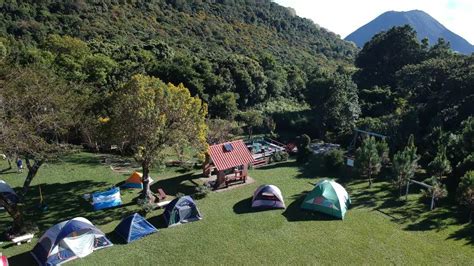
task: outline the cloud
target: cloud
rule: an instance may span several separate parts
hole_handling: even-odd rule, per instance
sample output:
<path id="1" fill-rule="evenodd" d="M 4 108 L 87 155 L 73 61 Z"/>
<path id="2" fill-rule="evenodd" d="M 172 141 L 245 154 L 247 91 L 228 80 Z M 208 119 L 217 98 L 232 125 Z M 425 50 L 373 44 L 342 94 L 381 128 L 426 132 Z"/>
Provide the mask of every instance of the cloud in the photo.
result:
<path id="1" fill-rule="evenodd" d="M 369 22 L 376 17 L 386 11 L 394 10 L 397 11 L 406 11 L 416 9 L 422 10 L 428 13 L 452 31 L 460 35 L 469 41 L 474 44 L 474 4 L 474 0 L 371 0 L 330 0 L 273 0 L 281 5 L 293 7 L 299 16 L 309 18 L 319 25 L 344 37 Z"/>

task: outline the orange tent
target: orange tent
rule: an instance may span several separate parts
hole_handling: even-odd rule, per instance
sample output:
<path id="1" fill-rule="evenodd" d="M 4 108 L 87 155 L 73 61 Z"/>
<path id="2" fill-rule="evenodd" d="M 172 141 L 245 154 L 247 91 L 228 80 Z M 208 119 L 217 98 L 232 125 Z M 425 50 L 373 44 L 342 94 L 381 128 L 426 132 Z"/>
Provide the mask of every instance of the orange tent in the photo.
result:
<path id="1" fill-rule="evenodd" d="M 130 176 L 125 182 L 122 186 L 122 187 L 127 188 L 136 188 L 143 189 L 142 177 L 142 173 L 137 172 L 133 172 Z M 153 181 L 150 177 L 149 179 L 151 184 Z"/>

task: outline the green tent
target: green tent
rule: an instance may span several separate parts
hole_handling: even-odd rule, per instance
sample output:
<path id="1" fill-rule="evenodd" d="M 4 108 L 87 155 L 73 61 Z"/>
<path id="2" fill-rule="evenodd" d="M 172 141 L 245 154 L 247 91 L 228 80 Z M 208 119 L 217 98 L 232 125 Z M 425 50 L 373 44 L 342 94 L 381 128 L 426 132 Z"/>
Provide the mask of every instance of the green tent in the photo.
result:
<path id="1" fill-rule="evenodd" d="M 318 211 L 339 218 L 344 219 L 344 216 L 351 202 L 348 194 L 345 189 L 341 185 L 336 182 L 332 180 L 321 180 L 316 184 L 314 189 L 306 196 L 301 206 L 304 209 Z"/>

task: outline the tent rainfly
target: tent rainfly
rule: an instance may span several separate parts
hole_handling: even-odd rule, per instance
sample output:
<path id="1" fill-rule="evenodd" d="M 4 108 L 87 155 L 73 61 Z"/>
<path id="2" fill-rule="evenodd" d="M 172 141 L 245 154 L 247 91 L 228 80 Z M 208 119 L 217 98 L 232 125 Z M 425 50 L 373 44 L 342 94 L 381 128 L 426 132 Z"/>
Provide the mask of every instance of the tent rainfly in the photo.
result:
<path id="1" fill-rule="evenodd" d="M 254 193 L 252 200 L 252 208 L 262 208 L 266 209 L 273 208 L 280 208 L 284 210 L 285 206 L 282 194 L 280 189 L 273 185 L 260 185 Z"/>
<path id="2" fill-rule="evenodd" d="M 1 194 L 8 200 L 12 203 L 15 204 L 19 202 L 19 198 L 17 194 L 15 192 L 5 181 L 1 180 L 0 181 L 0 194 Z"/>
<path id="3" fill-rule="evenodd" d="M 126 243 L 129 243 L 144 237 L 150 234 L 154 233 L 159 231 L 155 227 L 139 214 L 135 213 L 135 214 L 129 216 L 122 220 L 119 225 L 115 229 L 115 233 L 125 240 Z"/>
<path id="4" fill-rule="evenodd" d="M 316 184 L 314 188 L 305 198 L 301 206 L 302 209 L 312 210 L 324 213 L 342 219 L 344 219 L 345 214 L 351 203 L 349 196 L 345 189 L 341 185 L 336 182 L 332 180 L 321 180 Z"/>
<path id="5" fill-rule="evenodd" d="M 73 219 L 56 224 L 45 232 L 31 252 L 32 255 L 39 265 L 58 265 L 79 258 L 84 258 L 96 250 L 112 246 L 113 245 L 103 232 L 97 228 L 88 220 L 82 217 L 78 217 Z"/>
<path id="6" fill-rule="evenodd" d="M 123 188 L 132 188 L 143 189 L 142 174 L 142 173 L 137 172 L 133 172 L 129 177 L 124 183 L 124 184 L 120 186 Z M 149 179 L 149 183 L 150 185 L 153 181 L 150 177 Z"/>
<path id="7" fill-rule="evenodd" d="M 185 223 L 197 221 L 202 219 L 201 215 L 195 203 L 191 197 L 187 196 L 182 196 L 184 197 L 177 198 L 172 201 L 167 205 L 163 214 L 166 223 L 169 227 L 180 224 Z"/>

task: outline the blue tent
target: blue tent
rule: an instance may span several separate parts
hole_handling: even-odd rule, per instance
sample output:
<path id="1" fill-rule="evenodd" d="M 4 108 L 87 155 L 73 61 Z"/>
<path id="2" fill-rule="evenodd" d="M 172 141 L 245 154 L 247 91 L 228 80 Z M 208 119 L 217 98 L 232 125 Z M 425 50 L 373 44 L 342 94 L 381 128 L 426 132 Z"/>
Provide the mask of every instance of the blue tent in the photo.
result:
<path id="1" fill-rule="evenodd" d="M 100 210 L 109 208 L 117 206 L 120 206 L 122 203 L 120 193 L 120 188 L 116 187 L 104 192 L 97 192 L 92 194 L 92 203 L 94 210 Z"/>
<path id="2" fill-rule="evenodd" d="M 187 196 L 182 196 L 184 197 L 177 198 L 172 201 L 167 205 L 163 214 L 165 220 L 167 225 L 171 226 L 179 224 L 201 220 L 201 215 L 195 203 L 191 197 Z"/>
<path id="3" fill-rule="evenodd" d="M 19 201 L 18 195 L 15 192 L 5 181 L 1 180 L 0 181 L 0 194 L 1 194 L 9 201 L 14 204 L 17 204 Z"/>
<path id="4" fill-rule="evenodd" d="M 88 220 L 82 217 L 78 217 L 73 219 L 59 223 L 47 230 L 35 246 L 31 252 L 34 258 L 39 265 L 57 265 L 79 258 L 83 258 L 95 251 L 104 248 L 109 247 L 113 245 L 104 233 L 97 228 Z"/>
<path id="5" fill-rule="evenodd" d="M 129 216 L 122 220 L 119 224 L 115 229 L 115 233 L 125 240 L 127 244 L 128 243 L 132 242 L 153 233 L 158 232 L 158 230 L 144 218 L 136 213 Z"/>

